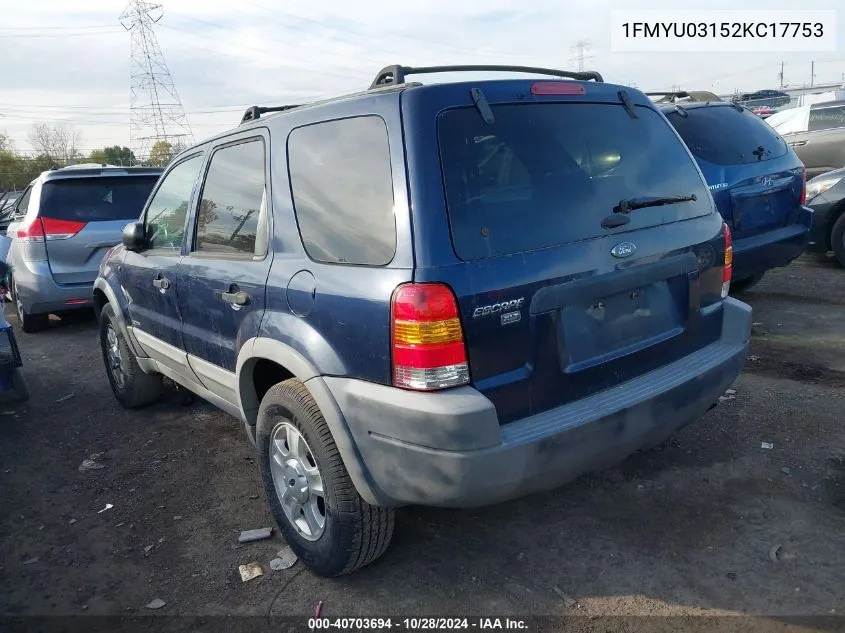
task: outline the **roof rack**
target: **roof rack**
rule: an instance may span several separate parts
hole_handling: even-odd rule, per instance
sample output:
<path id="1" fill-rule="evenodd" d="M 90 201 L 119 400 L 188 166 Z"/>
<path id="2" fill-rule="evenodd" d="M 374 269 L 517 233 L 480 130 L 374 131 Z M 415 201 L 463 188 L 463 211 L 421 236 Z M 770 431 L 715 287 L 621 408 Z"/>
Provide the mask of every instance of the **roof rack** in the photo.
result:
<path id="1" fill-rule="evenodd" d="M 242 124 L 248 121 L 259 119 L 261 115 L 270 112 L 275 112 L 293 109 L 301 106 L 301 104 L 287 105 L 267 107 L 253 106 L 247 109 L 242 118 L 240 123 Z"/>
<path id="2" fill-rule="evenodd" d="M 656 91 L 645 93 L 648 97 L 657 96 L 663 97 L 655 101 L 658 103 L 673 103 L 680 100 L 694 102 L 720 102 L 723 100 L 713 93 L 708 91 Z"/>
<path id="3" fill-rule="evenodd" d="M 371 85 L 370 89 L 388 85 L 404 84 L 406 75 L 454 72 L 492 71 L 497 72 L 515 72 L 547 75 L 585 81 L 603 82 L 603 78 L 598 72 L 592 71 L 577 72 L 537 67 L 502 65 L 457 65 L 447 66 L 413 67 L 397 65 L 390 65 L 379 71 Z"/>

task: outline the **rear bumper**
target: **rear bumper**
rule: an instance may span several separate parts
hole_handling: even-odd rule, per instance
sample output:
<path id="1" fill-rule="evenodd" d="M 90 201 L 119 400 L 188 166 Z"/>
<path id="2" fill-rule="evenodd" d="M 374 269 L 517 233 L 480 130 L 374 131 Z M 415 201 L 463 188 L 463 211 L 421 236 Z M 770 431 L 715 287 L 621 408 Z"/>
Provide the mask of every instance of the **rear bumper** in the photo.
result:
<path id="1" fill-rule="evenodd" d="M 354 471 L 362 474 L 369 488 L 364 496 L 382 505 L 414 504 L 449 507 L 470 507 L 487 505 L 562 485 L 580 475 L 616 464 L 636 450 L 660 442 L 707 411 L 740 373 L 748 348 L 751 325 L 751 307 L 732 298 L 724 300 L 722 331 L 720 340 L 676 362 L 579 401 L 501 426 L 491 402 L 474 388 L 465 387 L 434 394 L 414 393 L 352 379 L 326 377 L 322 379 L 338 405 L 330 414 L 339 415 L 349 431 L 355 450 L 345 451 L 344 458 L 355 460 Z"/>
<path id="2" fill-rule="evenodd" d="M 735 237 L 733 241 L 733 278 L 737 280 L 749 278 L 763 273 L 770 269 L 785 266 L 801 255 L 809 244 L 811 227 L 814 223 L 813 210 L 802 206 L 797 223 L 769 231 L 748 238 Z"/>
<path id="3" fill-rule="evenodd" d="M 93 281 L 89 284 L 60 285 L 56 284 L 46 261 L 28 262 L 16 261 L 13 275 L 20 299 L 26 312 L 30 314 L 38 314 L 88 308 L 93 308 Z"/>

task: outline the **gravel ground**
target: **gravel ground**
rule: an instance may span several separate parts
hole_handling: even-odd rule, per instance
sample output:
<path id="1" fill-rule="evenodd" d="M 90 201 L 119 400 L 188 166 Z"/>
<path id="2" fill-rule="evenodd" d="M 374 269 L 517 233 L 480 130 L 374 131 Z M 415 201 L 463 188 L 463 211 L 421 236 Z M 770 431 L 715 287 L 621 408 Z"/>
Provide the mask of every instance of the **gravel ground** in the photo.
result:
<path id="1" fill-rule="evenodd" d="M 742 297 L 754 307 L 754 340 L 747 365 L 731 398 L 658 449 L 634 455 L 618 467 L 557 490 L 494 507 L 469 511 L 408 508 L 399 511 L 394 543 L 380 562 L 351 576 L 332 580 L 317 578 L 298 564 L 289 570 L 271 571 L 267 563 L 284 544 L 277 533 L 268 541 L 237 545 L 239 531 L 273 525 L 259 480 L 256 458 L 239 422 L 202 402 L 187 403 L 179 391 L 143 411 L 123 411 L 112 397 L 102 364 L 93 319 L 86 314 L 55 321 L 47 332 L 18 336 L 33 397 L 27 404 L 0 410 L 0 484 L 3 511 L 0 517 L 0 615 L 144 614 L 154 597 L 168 603 L 157 614 L 202 615 L 310 614 L 321 600 L 324 615 L 487 613 L 503 615 L 825 615 L 845 613 L 845 331 L 845 272 L 830 263 L 804 257 L 789 267 L 775 271 Z M 242 584 L 237 567 L 254 560 L 263 564 L 265 576 Z M 81 461 L 98 452 L 101 468 L 80 472 Z"/>

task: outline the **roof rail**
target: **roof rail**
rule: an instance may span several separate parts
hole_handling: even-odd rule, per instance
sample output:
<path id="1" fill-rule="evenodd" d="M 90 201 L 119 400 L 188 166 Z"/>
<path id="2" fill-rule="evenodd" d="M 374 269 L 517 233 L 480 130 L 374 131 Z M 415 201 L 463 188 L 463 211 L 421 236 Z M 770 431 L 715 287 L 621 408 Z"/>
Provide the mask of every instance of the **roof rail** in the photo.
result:
<path id="1" fill-rule="evenodd" d="M 270 112 L 275 112 L 293 109 L 301 106 L 301 104 L 294 105 L 287 105 L 267 107 L 253 106 L 247 109 L 242 118 L 240 123 L 242 124 L 249 121 L 259 119 L 261 115 Z"/>
<path id="2" fill-rule="evenodd" d="M 574 80 L 603 82 L 603 77 L 597 72 L 593 71 L 575 72 L 537 67 L 502 65 L 457 65 L 447 66 L 413 67 L 397 65 L 391 65 L 380 70 L 369 89 L 389 85 L 404 84 L 406 75 L 454 72 L 492 71 L 501 72 L 513 72 L 537 74 L 568 78 Z"/>

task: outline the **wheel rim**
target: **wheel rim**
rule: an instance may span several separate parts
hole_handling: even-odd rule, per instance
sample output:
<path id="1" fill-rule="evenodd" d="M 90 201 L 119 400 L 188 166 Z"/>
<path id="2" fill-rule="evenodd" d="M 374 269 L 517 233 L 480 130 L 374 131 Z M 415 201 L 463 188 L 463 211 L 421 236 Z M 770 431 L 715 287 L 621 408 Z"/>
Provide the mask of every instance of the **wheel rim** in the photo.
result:
<path id="1" fill-rule="evenodd" d="M 271 474 L 277 495 L 286 517 L 291 524 L 304 539 L 315 542 L 324 532 L 326 523 L 325 500 L 322 477 L 309 446 L 300 432 L 289 422 L 285 421 L 276 425 L 272 433 L 269 449 Z"/>
<path id="2" fill-rule="evenodd" d="M 122 364 L 122 358 L 117 335 L 112 325 L 108 324 L 106 331 L 106 352 L 108 364 L 108 369 L 113 380 L 118 389 L 123 389 L 125 384 L 125 376 Z"/>

